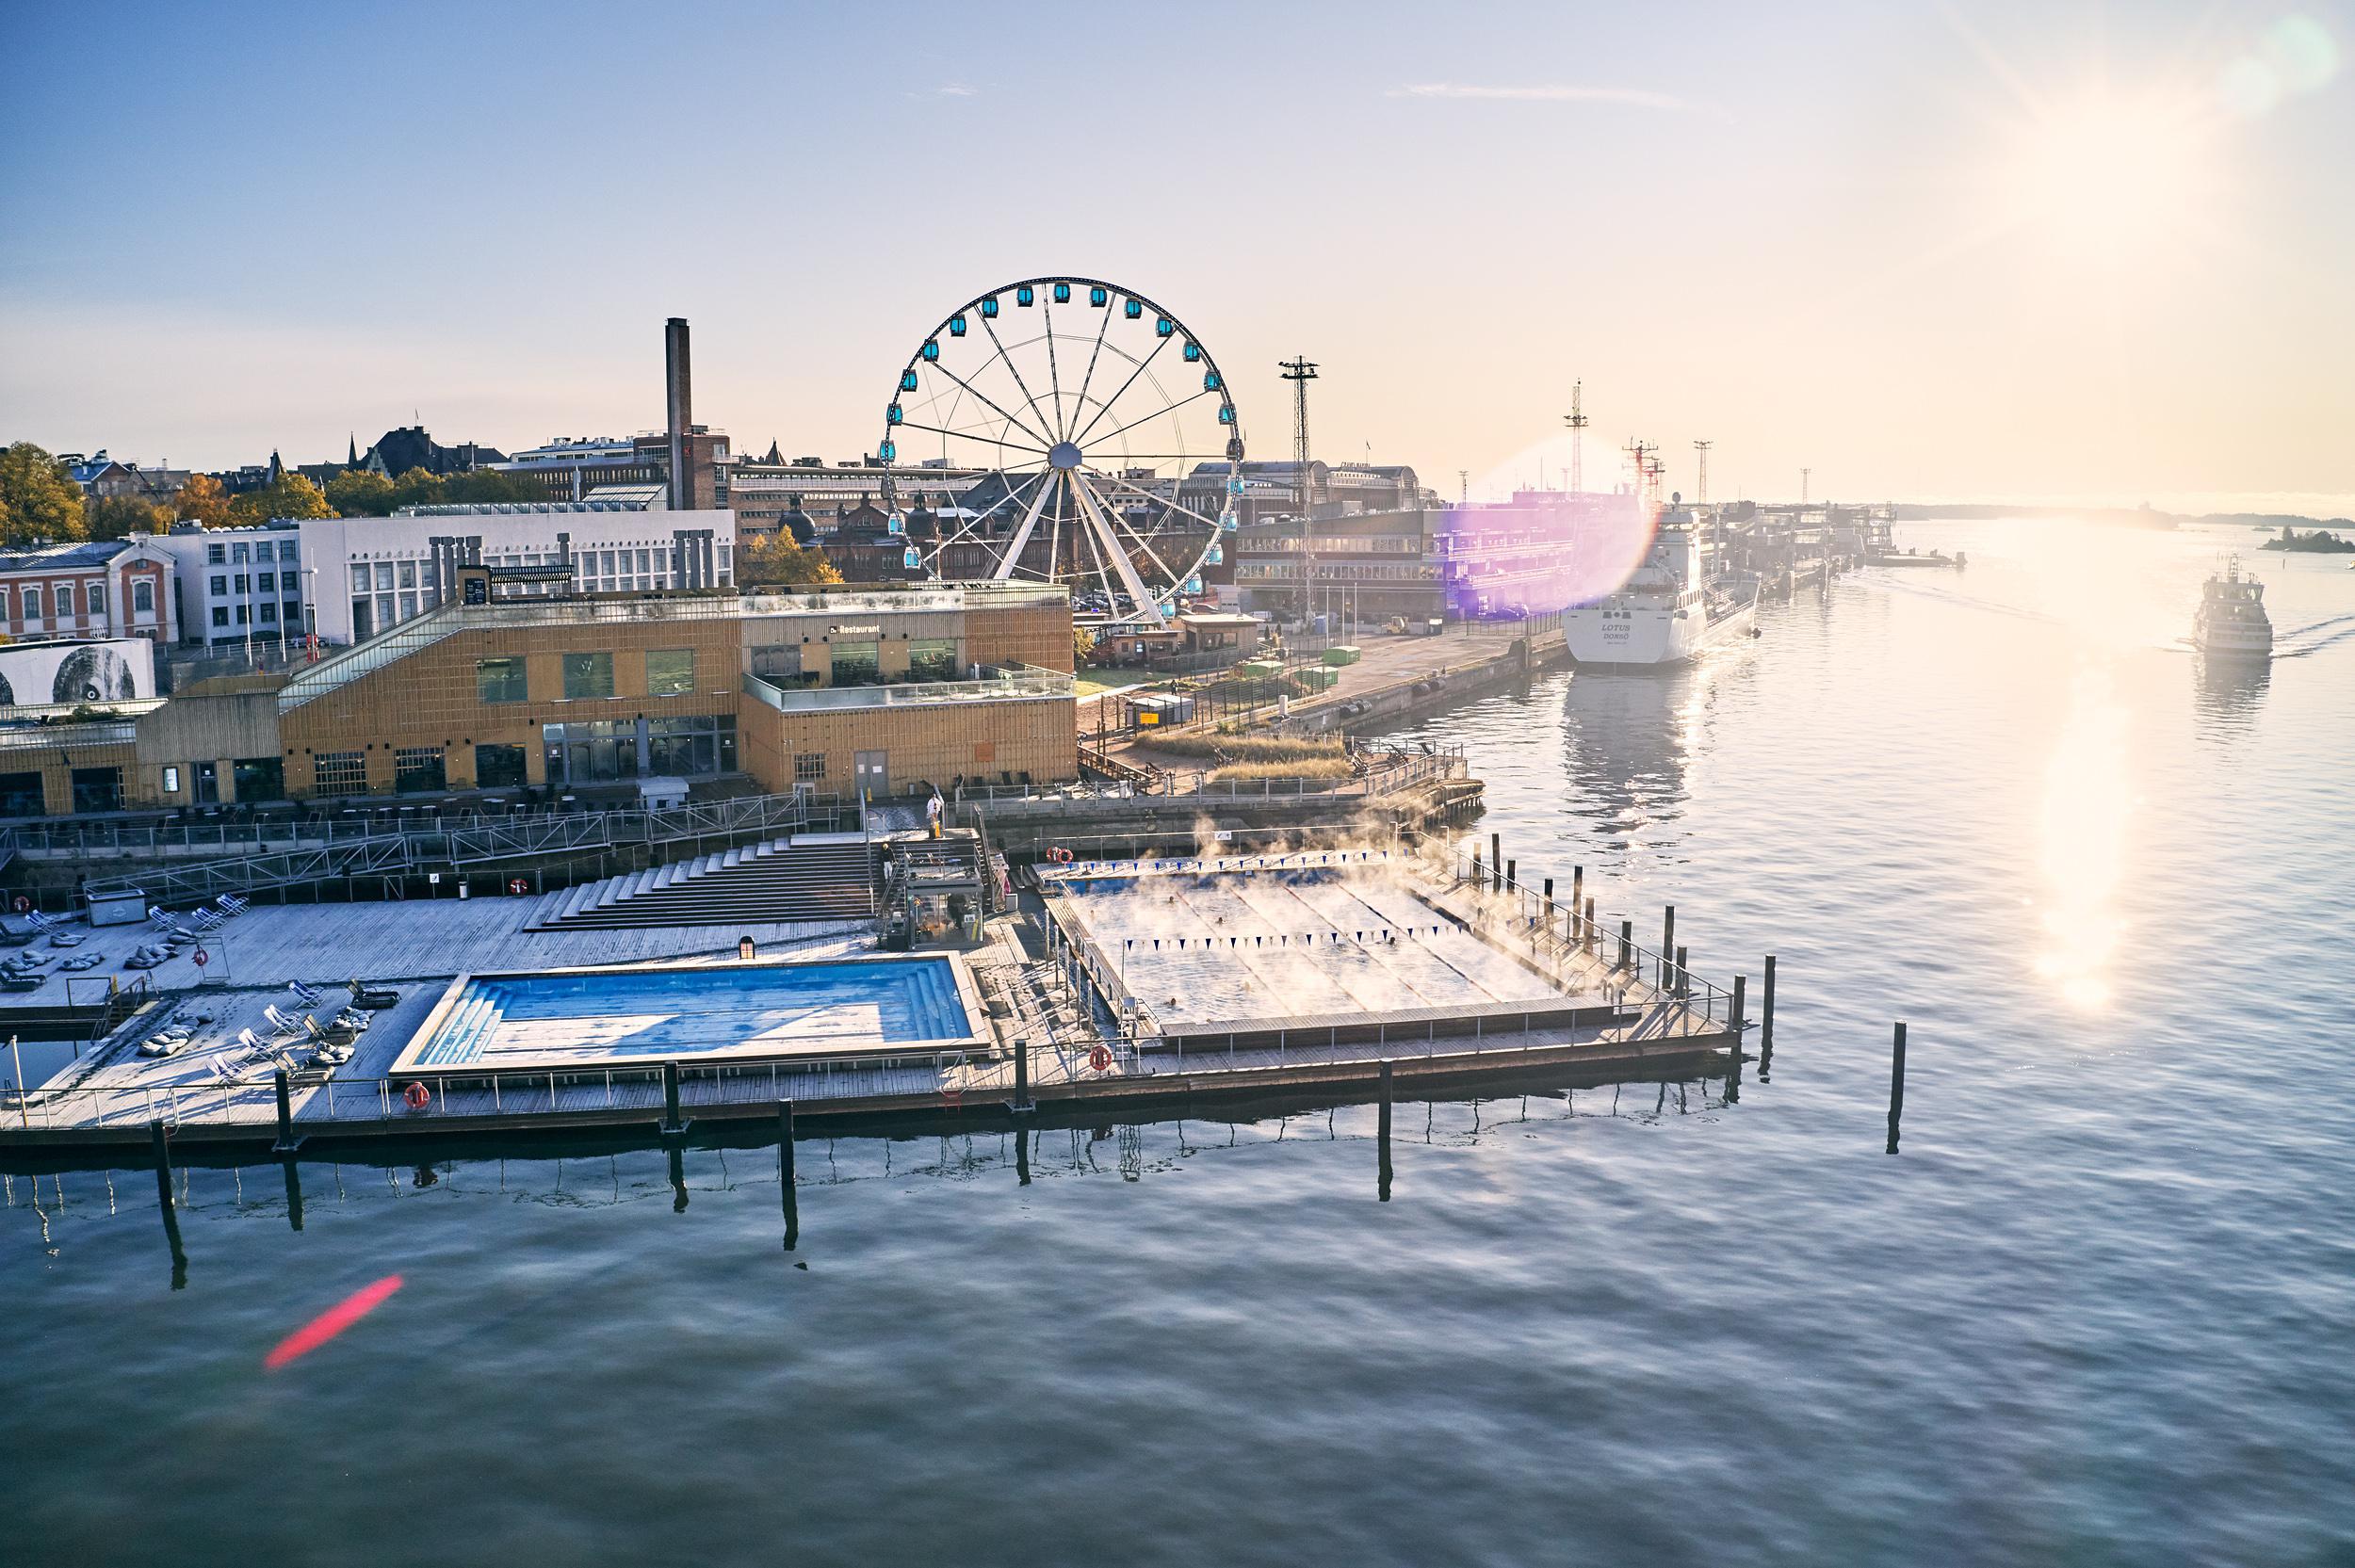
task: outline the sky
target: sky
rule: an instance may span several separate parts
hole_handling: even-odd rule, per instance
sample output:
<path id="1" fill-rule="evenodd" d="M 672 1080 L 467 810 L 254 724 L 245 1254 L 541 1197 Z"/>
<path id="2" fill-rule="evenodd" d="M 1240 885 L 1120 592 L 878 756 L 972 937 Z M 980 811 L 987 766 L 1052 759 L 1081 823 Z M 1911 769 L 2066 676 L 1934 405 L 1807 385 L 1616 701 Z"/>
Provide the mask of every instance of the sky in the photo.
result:
<path id="1" fill-rule="evenodd" d="M 398 423 L 507 448 L 660 425 L 663 319 L 693 323 L 697 414 L 745 448 L 844 458 L 874 449 L 899 368 L 950 310 L 1016 278 L 1068 273 L 1132 287 L 1173 309 L 1224 367 L 1253 456 L 1288 455 L 1291 408 L 1275 363 L 1299 352 L 1321 364 L 1309 417 L 1317 456 L 1409 462 L 1445 494 L 1561 480 L 1571 383 L 1584 382 L 1589 488 L 1616 480 L 1629 438 L 1659 444 L 1671 487 L 1692 493 L 1694 439 L 1709 439 L 1713 498 L 1823 496 L 2355 512 L 2355 6 L 2212 3 L 1735 4 L 786 6 L 86 4 L 11 7 L 9 90 L 0 97 L 0 439 L 183 466 L 327 460 Z"/>

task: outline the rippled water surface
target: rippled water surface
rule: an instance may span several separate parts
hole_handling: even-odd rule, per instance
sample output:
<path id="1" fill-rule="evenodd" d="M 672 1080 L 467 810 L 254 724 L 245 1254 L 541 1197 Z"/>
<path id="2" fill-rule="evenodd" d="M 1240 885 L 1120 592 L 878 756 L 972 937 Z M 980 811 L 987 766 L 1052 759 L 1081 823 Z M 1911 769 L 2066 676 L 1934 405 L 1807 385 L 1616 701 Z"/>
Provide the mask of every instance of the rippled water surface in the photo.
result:
<path id="1" fill-rule="evenodd" d="M 0 1220 L 8 1561 L 999 1561 L 2340 1563 L 2355 1560 L 2355 575 L 2331 559 L 2261 562 L 2284 657 L 2254 676 L 2211 675 L 2181 647 L 2201 575 L 2229 537 L 2004 523 L 1900 530 L 1972 557 L 1965 574 L 1872 572 L 1764 612 L 1762 639 L 1677 676 L 1549 676 L 1405 731 L 1464 741 L 1489 787 L 1487 819 L 1529 875 L 1583 865 L 1602 907 L 1654 933 L 1663 903 L 1708 974 L 1780 969 L 1775 1061 L 1729 1106 L 1715 1082 L 1400 1105 L 1392 1201 L 1378 1203 L 1370 1107 L 1031 1134 L 1025 1186 L 1013 1135 L 803 1142 L 800 1250 L 782 1251 L 773 1151 L 689 1149 L 674 1176 L 659 1150 L 395 1169 L 304 1164 L 300 1234 L 276 1166 L 185 1172 L 187 1285 L 176 1291 L 149 1173 L 12 1176 Z M 277 1373 L 262 1358 L 295 1323 L 395 1272 L 402 1287 L 343 1337 Z M 1890 1021 L 1912 1029 L 1903 1154 L 1882 1153 Z"/>

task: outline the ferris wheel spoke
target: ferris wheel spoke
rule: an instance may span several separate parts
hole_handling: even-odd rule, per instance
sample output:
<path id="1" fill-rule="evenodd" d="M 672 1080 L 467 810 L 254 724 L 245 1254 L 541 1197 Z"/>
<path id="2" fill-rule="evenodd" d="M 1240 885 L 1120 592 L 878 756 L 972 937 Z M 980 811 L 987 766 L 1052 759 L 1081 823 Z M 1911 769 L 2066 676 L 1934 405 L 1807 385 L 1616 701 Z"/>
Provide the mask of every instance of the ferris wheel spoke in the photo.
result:
<path id="1" fill-rule="evenodd" d="M 1122 522 L 1117 511 L 1106 505 L 1105 509 L 1108 517 L 1118 530 L 1126 533 L 1128 537 L 1169 583 L 1172 592 L 1184 581 L 1185 575 L 1172 571 L 1154 549 L 1150 542 Z"/>
<path id="2" fill-rule="evenodd" d="M 1060 489 L 1060 471 L 1043 470 L 1037 477 L 1044 480 L 1033 495 L 1021 524 L 993 574 L 999 581 L 1010 578 L 1014 574 L 1034 530 L 1047 497 Z M 1053 563 L 1050 558 L 1048 577 L 1051 581 Z"/>
<path id="3" fill-rule="evenodd" d="M 1019 428 L 1042 445 L 1036 450 L 1044 450 L 1052 445 L 1053 438 L 1043 434 L 1006 410 L 955 373 L 933 361 L 931 367 L 956 383 L 967 393 L 995 412 L 1015 428 Z"/>
<path id="4" fill-rule="evenodd" d="M 896 428 L 922 431 L 1001 447 L 1010 446 L 1044 457 L 1047 449 L 1022 443 L 1009 441 L 1001 436 L 995 436 L 980 431 L 955 429 L 903 421 Z"/>
<path id="5" fill-rule="evenodd" d="M 1083 444 L 1088 440 L 1097 422 L 1115 406 L 1138 378 L 1144 374 L 1160 352 L 1174 338 L 1164 337 L 1157 339 L 1153 348 L 1135 367 L 1117 392 L 1101 406 L 1086 427 L 1071 439 Z"/>
<path id="6" fill-rule="evenodd" d="M 1212 395 L 1212 389 L 1202 390 L 1121 426 L 1094 439 L 1099 444 L 1110 441 L 1126 431 L 1175 412 L 1192 402 Z"/>
<path id="7" fill-rule="evenodd" d="M 1053 396 L 1055 411 L 1055 427 L 1059 437 L 1064 434 L 1067 428 L 1064 414 L 1055 341 L 1052 326 L 1051 305 L 1043 303 L 1042 307 L 1050 376 L 1050 386 Z"/>
<path id="8" fill-rule="evenodd" d="M 988 317 L 983 316 L 981 323 L 1021 393 L 1027 406 L 1042 427 L 1052 427 L 1021 375 L 1019 368 L 998 335 Z M 1049 445 L 1053 445 L 1057 437 L 1041 437 Z"/>
<path id="9" fill-rule="evenodd" d="M 1213 530 L 1219 530 L 1222 525 L 1219 522 L 1181 505 L 1174 500 L 1158 496 L 1132 484 L 1108 475 L 1099 474 L 1096 476 L 1109 484 L 1191 518 Z"/>
<path id="10" fill-rule="evenodd" d="M 1093 375 L 1114 313 L 1110 299 L 1100 314 L 1102 317 L 1098 333 L 1091 352 L 1081 384 L 1075 396 L 1071 422 L 1075 424 L 1086 411 L 1087 394 L 1092 382 Z"/>
<path id="11" fill-rule="evenodd" d="M 1073 486 L 1079 504 L 1089 515 L 1090 523 L 1104 544 L 1113 565 L 1121 576 L 1138 611 L 1159 625 L 1164 621 L 1157 599 L 1146 590 L 1125 549 L 1120 544 L 1113 525 L 1099 506 L 1089 486 L 1080 480 Z"/>
<path id="12" fill-rule="evenodd" d="M 962 542 L 978 532 L 990 517 L 1009 505 L 1027 489 L 1047 477 L 1051 470 L 1042 469 L 1016 484 L 1008 485 L 1004 495 L 985 509 L 962 523 L 956 534 L 941 541 L 934 553 L 935 559 L 951 545 Z"/>

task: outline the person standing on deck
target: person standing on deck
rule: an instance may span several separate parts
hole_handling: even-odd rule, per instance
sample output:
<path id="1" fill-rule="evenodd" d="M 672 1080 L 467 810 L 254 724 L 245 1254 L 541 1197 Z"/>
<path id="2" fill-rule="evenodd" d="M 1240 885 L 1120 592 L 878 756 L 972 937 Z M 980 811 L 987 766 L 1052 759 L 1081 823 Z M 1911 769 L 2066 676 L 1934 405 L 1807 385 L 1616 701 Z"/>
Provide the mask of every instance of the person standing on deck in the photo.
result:
<path id="1" fill-rule="evenodd" d="M 943 805 L 942 799 L 936 792 L 930 797 L 927 805 L 927 816 L 930 835 L 932 839 L 938 840 L 941 836 L 941 819 Z"/>

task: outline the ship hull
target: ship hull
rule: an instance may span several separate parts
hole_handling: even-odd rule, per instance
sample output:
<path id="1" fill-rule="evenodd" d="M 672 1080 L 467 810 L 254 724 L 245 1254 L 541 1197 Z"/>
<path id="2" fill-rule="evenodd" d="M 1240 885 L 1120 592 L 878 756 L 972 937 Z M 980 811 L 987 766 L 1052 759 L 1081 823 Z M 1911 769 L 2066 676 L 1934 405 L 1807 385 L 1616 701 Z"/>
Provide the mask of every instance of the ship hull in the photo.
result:
<path id="1" fill-rule="evenodd" d="M 1711 649 L 1749 634 L 1755 620 L 1756 605 L 1753 599 L 1711 621 L 1693 611 L 1681 616 L 1667 607 L 1621 609 L 1606 606 L 1579 606 L 1564 613 L 1565 640 L 1571 656 L 1581 669 L 1634 670 L 1671 668 L 1686 664 Z"/>

